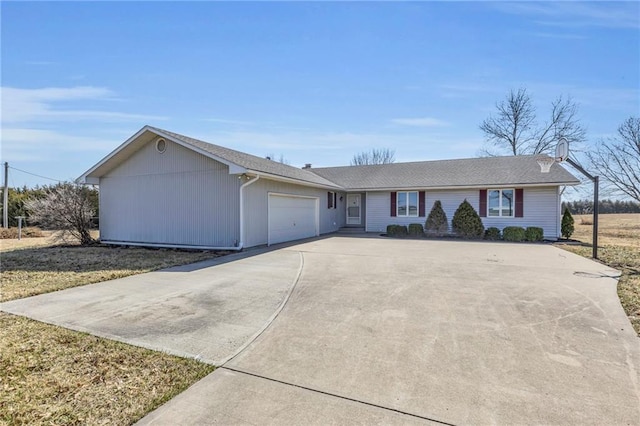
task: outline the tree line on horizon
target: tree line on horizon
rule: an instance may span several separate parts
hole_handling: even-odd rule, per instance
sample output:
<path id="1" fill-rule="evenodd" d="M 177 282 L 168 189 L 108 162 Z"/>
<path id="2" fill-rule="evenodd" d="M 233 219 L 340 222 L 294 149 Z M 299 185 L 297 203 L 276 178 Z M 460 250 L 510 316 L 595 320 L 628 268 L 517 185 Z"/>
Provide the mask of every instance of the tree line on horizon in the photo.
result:
<path id="1" fill-rule="evenodd" d="M 636 213 L 640 213 L 640 203 L 629 200 L 617 200 L 605 199 L 599 201 L 598 205 L 600 214 L 613 214 Z M 562 203 L 562 212 L 567 208 L 571 214 L 591 214 L 593 211 L 593 200 L 585 199 L 584 200 L 564 201 Z"/>

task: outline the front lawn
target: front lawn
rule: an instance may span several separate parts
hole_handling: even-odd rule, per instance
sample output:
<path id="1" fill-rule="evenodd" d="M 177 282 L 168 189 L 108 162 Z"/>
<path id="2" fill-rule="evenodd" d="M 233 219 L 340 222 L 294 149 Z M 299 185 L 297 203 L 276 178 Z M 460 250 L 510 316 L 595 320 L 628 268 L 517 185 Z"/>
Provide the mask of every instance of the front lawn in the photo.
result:
<path id="1" fill-rule="evenodd" d="M 213 371 L 214 367 L 200 362 L 152 351 L 0 312 L 0 424 L 40 424 L 54 425 L 113 424 L 124 425 L 133 423 L 201 378 Z M 217 257 L 221 253 L 207 252 L 187 252 L 138 248 L 58 246 L 54 240 L 34 239 L 39 241 L 3 240 L 0 255 L 1 279 L 0 300 L 5 301 L 126 276 Z"/>
<path id="2" fill-rule="evenodd" d="M 29 425 L 132 424 L 150 411 L 176 395 L 201 378 L 213 371 L 215 367 L 192 360 L 185 359 L 104 339 L 0 312 L 0 423 Z"/>

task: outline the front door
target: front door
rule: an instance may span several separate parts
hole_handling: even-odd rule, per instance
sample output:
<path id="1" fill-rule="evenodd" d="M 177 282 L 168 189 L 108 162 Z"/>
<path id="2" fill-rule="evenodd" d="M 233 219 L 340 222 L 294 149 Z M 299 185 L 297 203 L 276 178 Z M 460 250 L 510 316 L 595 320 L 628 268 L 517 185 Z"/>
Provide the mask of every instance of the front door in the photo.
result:
<path id="1" fill-rule="evenodd" d="M 361 194 L 347 194 L 347 225 L 361 225 Z"/>

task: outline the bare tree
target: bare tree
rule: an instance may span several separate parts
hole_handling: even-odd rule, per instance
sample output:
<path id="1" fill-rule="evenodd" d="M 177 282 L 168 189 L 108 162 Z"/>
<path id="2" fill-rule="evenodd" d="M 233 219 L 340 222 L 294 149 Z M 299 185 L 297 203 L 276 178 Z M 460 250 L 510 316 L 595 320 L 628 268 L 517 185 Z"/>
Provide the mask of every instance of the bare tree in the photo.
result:
<path id="1" fill-rule="evenodd" d="M 395 163 L 395 151 L 388 148 L 375 149 L 375 148 L 368 151 L 364 151 L 358 154 L 354 155 L 351 161 L 351 165 L 365 165 L 386 164 Z"/>
<path id="2" fill-rule="evenodd" d="M 44 197 L 40 198 L 33 198 L 25 201 L 25 208 L 29 211 L 31 220 L 49 229 L 63 230 L 63 234 L 69 234 L 79 240 L 82 245 L 87 245 L 94 242 L 90 235 L 91 218 L 95 215 L 95 211 L 92 207 L 88 188 L 70 183 L 63 183 L 46 189 Z"/>
<path id="3" fill-rule="evenodd" d="M 485 134 L 487 142 L 492 146 L 483 150 L 485 154 L 493 155 L 507 152 L 512 155 L 539 154 L 550 150 L 558 140 L 564 137 L 572 144 L 574 152 L 578 143 L 578 145 L 585 140 L 585 130 L 577 118 L 578 108 L 577 104 L 570 98 L 559 97 L 552 102 L 549 120 L 542 124 L 538 124 L 536 110 L 526 89 L 521 88 L 515 93 L 512 89 L 507 95 L 506 99 L 496 104 L 497 114 L 486 119 L 481 123 L 480 128 Z"/>
<path id="4" fill-rule="evenodd" d="M 616 136 L 599 142 L 595 150 L 586 154 L 592 165 L 619 193 L 625 194 L 640 202 L 640 117 L 630 117 L 620 125 Z"/>
<path id="5" fill-rule="evenodd" d="M 273 160 L 271 161 L 276 161 L 282 164 L 289 165 L 291 165 L 290 164 L 289 160 L 285 158 L 283 154 L 279 154 L 281 155 L 277 158 L 276 157 L 273 153 L 266 155 L 266 159 Z"/>
<path id="6" fill-rule="evenodd" d="M 552 104 L 550 120 L 537 129 L 533 144 L 529 148 L 530 154 L 539 154 L 553 149 L 558 141 L 564 137 L 569 142 L 574 152 L 579 146 L 586 138 L 586 132 L 583 126 L 581 125 L 577 116 L 578 110 L 577 104 L 569 97 L 565 98 L 559 96 Z"/>
<path id="7" fill-rule="evenodd" d="M 483 121 L 480 128 L 485 134 L 488 141 L 498 148 L 507 149 L 514 155 L 520 155 L 533 140 L 532 130 L 536 117 L 535 109 L 530 98 L 525 89 L 521 88 L 515 93 L 512 89 L 508 94 L 506 99 L 496 104 L 498 112 L 497 116 L 491 116 Z"/>

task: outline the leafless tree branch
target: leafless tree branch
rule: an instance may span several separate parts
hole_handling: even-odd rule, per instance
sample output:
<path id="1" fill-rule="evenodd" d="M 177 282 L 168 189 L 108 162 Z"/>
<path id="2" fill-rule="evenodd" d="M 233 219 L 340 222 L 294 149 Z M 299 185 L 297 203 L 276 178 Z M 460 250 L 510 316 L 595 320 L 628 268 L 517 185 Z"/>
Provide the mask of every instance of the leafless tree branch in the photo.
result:
<path id="1" fill-rule="evenodd" d="M 395 163 L 395 151 L 388 148 L 375 149 L 375 148 L 368 151 L 364 151 L 358 154 L 354 155 L 351 161 L 351 165 L 365 165 L 384 164 Z"/>
<path id="2" fill-rule="evenodd" d="M 626 195 L 640 202 L 640 117 L 630 117 L 618 127 L 618 133 L 615 137 L 600 141 L 594 151 L 587 152 L 587 156 L 593 167 L 602 176 L 615 188 L 618 193 Z"/>

